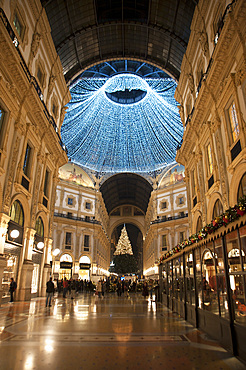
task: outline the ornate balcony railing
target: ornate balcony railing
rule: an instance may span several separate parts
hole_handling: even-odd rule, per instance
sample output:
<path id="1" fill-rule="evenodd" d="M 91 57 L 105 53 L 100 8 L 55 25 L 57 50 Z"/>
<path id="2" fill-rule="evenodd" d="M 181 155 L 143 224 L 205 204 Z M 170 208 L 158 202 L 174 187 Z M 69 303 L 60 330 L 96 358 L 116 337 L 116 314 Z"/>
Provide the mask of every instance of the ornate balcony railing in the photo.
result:
<path id="1" fill-rule="evenodd" d="M 183 219 L 181 218 L 186 218 L 188 217 L 188 213 L 183 214 L 185 215 L 169 216 L 163 216 L 158 218 L 158 219 L 151 221 L 151 224 L 154 224 L 166 222 L 174 220 Z"/>
<path id="2" fill-rule="evenodd" d="M 70 219 L 77 221 L 87 222 L 89 223 L 101 225 L 101 222 L 96 220 L 95 219 L 88 216 L 84 217 L 72 216 L 74 215 L 60 213 L 56 212 L 54 212 L 54 216 L 63 218 Z"/>

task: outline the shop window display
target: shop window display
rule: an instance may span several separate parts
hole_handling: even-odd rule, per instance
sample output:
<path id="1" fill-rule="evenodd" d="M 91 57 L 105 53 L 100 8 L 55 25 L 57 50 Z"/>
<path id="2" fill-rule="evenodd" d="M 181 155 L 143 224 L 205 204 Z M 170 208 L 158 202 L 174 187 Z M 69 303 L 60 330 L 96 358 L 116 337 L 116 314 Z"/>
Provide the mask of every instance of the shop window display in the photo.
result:
<path id="1" fill-rule="evenodd" d="M 34 264 L 33 267 L 32 277 L 31 290 L 31 294 L 37 293 L 38 289 L 39 273 L 39 264 Z"/>
<path id="2" fill-rule="evenodd" d="M 246 324 L 246 276 L 244 275 L 246 270 L 245 260 L 246 246 L 246 226 L 240 228 L 240 231 L 236 230 L 226 236 L 226 242 L 228 257 L 229 272 L 230 286 L 232 293 L 232 300 L 233 304 L 234 314 L 235 321 L 242 324 Z"/>
<path id="3" fill-rule="evenodd" d="M 10 279 L 13 278 L 16 282 L 16 277 L 17 267 L 18 257 L 13 255 L 9 255 L 8 257 L 7 255 L 6 262 L 7 262 L 5 267 L 4 270 L 2 282 L 2 291 L 3 291 L 2 295 L 3 299 L 5 297 L 9 297 L 10 295 L 9 289 Z"/>
<path id="4" fill-rule="evenodd" d="M 219 315 L 218 297 L 217 290 L 216 269 L 215 264 L 215 260 L 213 250 L 213 244 L 209 243 L 206 248 L 203 252 L 202 263 L 202 293 L 203 309 L 207 310 Z"/>
<path id="5" fill-rule="evenodd" d="M 223 254 L 222 243 L 221 238 L 217 238 L 214 243 L 215 257 L 216 264 L 217 280 L 217 288 L 219 300 L 220 310 L 220 315 L 228 318 L 228 302 L 226 285 L 225 278 L 225 272 Z"/>

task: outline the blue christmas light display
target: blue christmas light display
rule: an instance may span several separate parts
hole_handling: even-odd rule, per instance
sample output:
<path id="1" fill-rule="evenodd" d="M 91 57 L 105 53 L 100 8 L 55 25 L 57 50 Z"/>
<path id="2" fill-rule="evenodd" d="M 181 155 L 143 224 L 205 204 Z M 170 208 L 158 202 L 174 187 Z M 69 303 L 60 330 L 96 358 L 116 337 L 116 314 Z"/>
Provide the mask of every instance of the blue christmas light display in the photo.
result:
<path id="1" fill-rule="evenodd" d="M 176 84 L 171 78 L 144 78 L 135 74 L 121 73 L 108 78 L 95 77 L 79 79 L 70 90 L 72 98 L 68 106 L 68 110 L 61 131 L 62 138 L 68 150 L 68 155 L 72 161 L 97 172 L 148 172 L 160 169 L 175 160 L 176 149 L 182 138 L 183 129 L 174 95 Z"/>

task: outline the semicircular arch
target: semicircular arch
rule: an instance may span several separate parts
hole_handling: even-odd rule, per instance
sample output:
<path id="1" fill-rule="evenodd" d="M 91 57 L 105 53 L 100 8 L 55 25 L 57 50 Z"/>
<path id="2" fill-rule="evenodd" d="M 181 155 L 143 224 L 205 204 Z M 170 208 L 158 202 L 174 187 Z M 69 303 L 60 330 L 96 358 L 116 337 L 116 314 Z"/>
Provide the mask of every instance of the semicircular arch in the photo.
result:
<path id="1" fill-rule="evenodd" d="M 138 228 L 141 232 L 144 237 L 144 228 L 142 224 L 138 221 L 133 218 L 127 217 L 123 217 L 125 218 L 120 218 L 113 223 L 110 227 L 109 234 L 111 239 L 113 232 L 119 225 L 126 224 L 132 224 Z"/>
<path id="2" fill-rule="evenodd" d="M 236 168 L 231 180 L 229 196 L 229 204 L 232 208 L 238 202 L 237 197 L 238 190 L 240 182 L 242 177 L 245 173 L 246 172 L 245 167 L 245 163 L 242 163 Z"/>
<path id="3" fill-rule="evenodd" d="M 192 221 L 192 234 L 196 233 L 197 229 L 196 231 L 197 227 L 197 223 L 200 216 L 202 220 L 202 214 L 200 210 L 197 210 L 194 214 Z"/>
<path id="4" fill-rule="evenodd" d="M 210 200 L 209 198 L 207 213 L 207 223 L 211 222 L 212 218 L 213 218 L 213 214 L 214 206 L 217 200 L 218 200 L 222 203 L 221 204 L 223 208 L 223 203 L 222 198 L 220 193 L 216 192 L 212 194 Z"/>
<path id="5" fill-rule="evenodd" d="M 24 227 L 29 226 L 30 224 L 30 208 L 27 199 L 23 194 L 19 193 L 13 196 L 11 200 L 11 206 L 17 199 L 20 202 L 23 209 L 24 215 Z M 9 210 L 10 212 L 10 208 L 11 208 L 10 206 Z"/>
<path id="6" fill-rule="evenodd" d="M 38 218 L 38 217 L 42 217 L 41 218 L 43 222 L 44 228 L 44 237 L 48 237 L 49 235 L 48 236 L 48 231 L 49 225 L 47 216 L 45 212 L 43 211 L 41 211 L 36 214 L 35 223 Z"/>

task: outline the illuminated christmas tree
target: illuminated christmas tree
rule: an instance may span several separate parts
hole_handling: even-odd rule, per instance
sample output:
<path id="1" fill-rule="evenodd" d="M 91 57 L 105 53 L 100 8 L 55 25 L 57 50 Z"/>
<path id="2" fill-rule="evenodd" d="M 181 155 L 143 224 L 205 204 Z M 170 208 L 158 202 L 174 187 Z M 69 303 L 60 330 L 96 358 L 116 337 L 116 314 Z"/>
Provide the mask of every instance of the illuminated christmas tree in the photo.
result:
<path id="1" fill-rule="evenodd" d="M 120 237 L 118 241 L 114 255 L 122 255 L 126 254 L 133 255 L 131 244 L 131 243 L 129 239 L 125 225 L 124 225 L 123 229 L 122 229 Z"/>
<path id="2" fill-rule="evenodd" d="M 125 225 L 124 225 L 119 239 L 114 254 L 113 262 L 109 270 L 110 272 L 114 272 L 119 274 L 132 273 L 137 273 L 138 269 L 136 261 L 133 255 L 133 253 L 131 243 L 128 236 Z"/>

